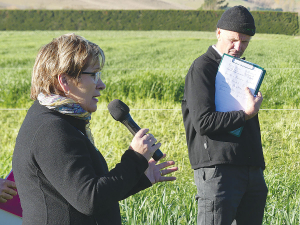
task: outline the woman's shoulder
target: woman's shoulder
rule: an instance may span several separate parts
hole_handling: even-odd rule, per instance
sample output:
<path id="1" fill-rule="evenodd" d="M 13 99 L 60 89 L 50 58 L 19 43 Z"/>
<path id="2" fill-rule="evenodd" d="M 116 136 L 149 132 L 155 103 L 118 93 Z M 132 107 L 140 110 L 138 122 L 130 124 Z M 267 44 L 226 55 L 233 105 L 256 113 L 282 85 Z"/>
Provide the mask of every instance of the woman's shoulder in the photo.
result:
<path id="1" fill-rule="evenodd" d="M 56 129 L 61 129 L 65 128 L 70 129 L 80 129 L 80 130 L 85 128 L 85 123 L 84 121 L 71 116 L 65 115 L 57 111 L 50 109 L 45 106 L 41 105 L 38 101 L 35 101 L 28 111 L 28 112 L 23 122 L 22 126 L 28 126 L 30 130 L 35 130 L 45 128 L 50 131 L 51 129 L 49 128 Z"/>
<path id="2" fill-rule="evenodd" d="M 82 121 L 49 109 L 41 105 L 36 101 L 28 111 L 28 112 L 19 131 L 16 142 L 16 147 L 18 146 L 22 148 L 24 147 L 24 145 L 30 148 L 37 144 L 41 143 L 45 143 L 49 141 L 56 143 L 66 141 L 68 137 L 78 138 L 82 138 L 82 133 L 78 130 L 84 129 L 85 125 L 84 121 Z"/>

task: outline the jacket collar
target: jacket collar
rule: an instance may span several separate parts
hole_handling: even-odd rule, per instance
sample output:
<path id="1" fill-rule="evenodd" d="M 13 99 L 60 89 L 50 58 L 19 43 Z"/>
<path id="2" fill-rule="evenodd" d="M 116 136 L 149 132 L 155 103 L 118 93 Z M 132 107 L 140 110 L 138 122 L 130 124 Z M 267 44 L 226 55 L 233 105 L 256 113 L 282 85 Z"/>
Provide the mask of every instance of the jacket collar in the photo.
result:
<path id="1" fill-rule="evenodd" d="M 207 52 L 208 56 L 209 57 L 215 61 L 219 63 L 220 63 L 222 58 L 218 52 L 211 46 L 210 45 Z"/>
<path id="2" fill-rule="evenodd" d="M 38 100 L 36 100 L 33 106 L 37 108 L 37 109 L 40 113 L 41 114 L 49 114 L 47 113 L 54 115 L 63 119 L 70 123 L 73 126 L 80 131 L 85 135 L 86 135 L 86 128 L 85 130 L 86 122 L 83 120 L 79 119 L 72 116 L 67 115 L 60 113 L 57 111 L 49 109 L 46 107 L 40 104 Z"/>

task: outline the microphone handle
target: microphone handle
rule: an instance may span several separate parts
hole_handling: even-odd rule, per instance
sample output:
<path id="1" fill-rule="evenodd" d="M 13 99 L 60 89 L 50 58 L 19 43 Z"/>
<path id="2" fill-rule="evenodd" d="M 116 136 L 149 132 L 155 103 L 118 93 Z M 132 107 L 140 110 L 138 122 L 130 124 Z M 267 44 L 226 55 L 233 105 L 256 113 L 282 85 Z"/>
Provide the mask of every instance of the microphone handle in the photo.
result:
<path id="1" fill-rule="evenodd" d="M 129 113 L 125 118 L 125 119 L 120 122 L 123 123 L 132 134 L 134 135 L 141 129 L 135 122 L 130 115 Z M 152 157 L 155 161 L 158 161 L 161 157 L 162 159 L 163 154 L 160 149 L 157 149 L 154 153 Z"/>
<path id="2" fill-rule="evenodd" d="M 130 115 L 129 113 L 125 118 L 125 119 L 121 121 L 127 128 L 132 134 L 133 135 L 134 135 L 141 129 L 135 122 Z"/>

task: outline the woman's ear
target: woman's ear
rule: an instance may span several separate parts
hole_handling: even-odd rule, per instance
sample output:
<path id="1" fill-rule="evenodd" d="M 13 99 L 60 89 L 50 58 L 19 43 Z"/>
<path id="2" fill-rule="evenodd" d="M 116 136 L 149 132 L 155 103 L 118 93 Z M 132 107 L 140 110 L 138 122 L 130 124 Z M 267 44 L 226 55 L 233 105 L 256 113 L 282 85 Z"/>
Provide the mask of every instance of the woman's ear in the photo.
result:
<path id="1" fill-rule="evenodd" d="M 67 93 L 71 92 L 70 91 L 70 90 L 68 82 L 67 75 L 63 74 L 59 74 L 61 75 L 58 75 L 58 80 L 61 91 L 62 91 L 66 94 L 64 95 L 68 95 Z"/>

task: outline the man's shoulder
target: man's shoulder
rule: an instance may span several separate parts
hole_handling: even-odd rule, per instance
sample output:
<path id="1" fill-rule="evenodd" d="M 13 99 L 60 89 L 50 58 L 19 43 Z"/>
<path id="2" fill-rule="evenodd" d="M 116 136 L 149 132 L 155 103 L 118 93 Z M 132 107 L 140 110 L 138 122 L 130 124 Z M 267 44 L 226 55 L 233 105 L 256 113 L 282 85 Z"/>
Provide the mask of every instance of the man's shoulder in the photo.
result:
<path id="1" fill-rule="evenodd" d="M 205 70 L 209 70 L 209 71 L 213 69 L 218 68 L 221 58 L 220 56 L 211 45 L 206 52 L 195 59 L 192 65 L 192 68 L 196 69 Z"/>
<path id="2" fill-rule="evenodd" d="M 209 46 L 208 50 L 203 54 L 199 56 L 199 57 L 194 60 L 194 64 L 198 65 L 209 64 L 214 64 L 217 63 L 218 65 L 221 58 L 214 48 L 211 46 Z"/>

